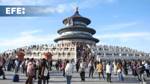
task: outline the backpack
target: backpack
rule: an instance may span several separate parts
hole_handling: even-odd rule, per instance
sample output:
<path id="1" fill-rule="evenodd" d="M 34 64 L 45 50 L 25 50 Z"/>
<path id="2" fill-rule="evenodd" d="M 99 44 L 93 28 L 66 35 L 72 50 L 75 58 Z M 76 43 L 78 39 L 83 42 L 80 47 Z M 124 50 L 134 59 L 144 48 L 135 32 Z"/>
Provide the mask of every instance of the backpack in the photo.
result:
<path id="1" fill-rule="evenodd" d="M 17 74 L 16 73 L 13 77 L 13 82 L 19 82 L 19 75 Z"/>

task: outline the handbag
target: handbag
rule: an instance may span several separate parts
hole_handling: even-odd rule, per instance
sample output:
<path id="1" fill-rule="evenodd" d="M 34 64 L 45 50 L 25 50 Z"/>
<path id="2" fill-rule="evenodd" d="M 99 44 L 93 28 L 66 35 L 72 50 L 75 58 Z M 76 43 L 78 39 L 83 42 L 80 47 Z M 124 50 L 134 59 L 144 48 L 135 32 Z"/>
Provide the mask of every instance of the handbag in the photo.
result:
<path id="1" fill-rule="evenodd" d="M 121 71 L 121 69 L 118 69 L 117 72 L 120 73 Z"/>

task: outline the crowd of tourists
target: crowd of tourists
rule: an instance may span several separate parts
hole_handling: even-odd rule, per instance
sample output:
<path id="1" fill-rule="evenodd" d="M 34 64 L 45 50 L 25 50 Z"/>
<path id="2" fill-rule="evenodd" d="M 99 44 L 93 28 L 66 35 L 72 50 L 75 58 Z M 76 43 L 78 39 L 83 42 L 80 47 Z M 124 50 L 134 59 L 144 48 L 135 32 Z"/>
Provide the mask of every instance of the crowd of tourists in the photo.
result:
<path id="1" fill-rule="evenodd" d="M 26 79 L 26 83 L 24 84 L 33 84 L 33 80 L 37 80 L 38 82 L 36 83 L 41 84 L 48 84 L 51 74 L 55 71 L 64 73 L 62 75 L 62 77 L 65 77 L 66 79 L 67 84 L 71 84 L 71 80 L 73 76 L 74 77 L 73 73 L 78 73 L 82 82 L 86 81 L 87 76 L 92 79 L 96 78 L 102 80 L 109 82 L 113 82 L 112 77 L 115 77 L 111 75 L 116 75 L 118 80 L 118 81 L 122 82 L 126 80 L 125 77 L 126 75 L 131 74 L 140 81 L 142 81 L 142 82 L 146 80 L 145 77 L 150 77 L 150 61 L 148 60 L 125 60 L 121 59 L 111 60 L 96 60 L 91 51 L 90 47 L 85 45 L 86 46 L 79 45 L 77 48 L 77 60 L 71 59 L 73 60 L 69 60 L 65 59 L 65 60 L 60 59 L 56 60 L 51 60 L 53 59 L 48 60 L 44 58 L 39 59 L 29 58 L 25 58 L 25 59 L 21 57 L 17 58 L 11 58 L 11 56 L 9 55 L 16 55 L 20 56 L 23 54 L 17 54 L 17 50 L 13 52 L 13 54 L 8 54 L 4 53 L 3 55 L 0 55 L 0 77 L 1 75 L 3 79 L 7 79 L 7 76 L 5 75 L 5 71 L 14 71 L 15 74 L 21 73 L 20 72 L 25 74 L 27 78 Z M 38 49 L 43 47 L 31 46 L 31 50 L 35 48 Z M 47 45 L 42 45 L 45 46 Z"/>
<path id="2" fill-rule="evenodd" d="M 4 59 L 4 58 L 0 56 L 0 76 L 3 76 L 3 79 L 6 79 L 5 72 L 5 70 L 10 71 L 14 71 L 16 74 L 19 71 L 25 74 L 26 74 L 27 77 L 26 84 L 33 84 L 33 80 L 38 80 L 38 84 L 48 84 L 50 76 L 49 72 L 53 70 L 55 66 L 55 70 L 60 71 L 62 72 L 64 77 L 66 77 L 67 81 L 67 84 L 70 84 L 71 82 L 72 77 L 75 72 L 79 73 L 81 78 L 81 81 L 86 81 L 86 75 L 87 73 L 89 77 L 92 78 L 96 77 L 98 75 L 98 78 L 101 79 L 105 80 L 108 82 L 112 82 L 112 75 L 118 75 L 118 81 L 123 81 L 125 80 L 124 76 L 129 74 L 129 72 L 132 72 L 132 75 L 140 81 L 145 81 L 145 75 L 143 74 L 146 74 L 146 77 L 150 77 L 150 65 L 149 61 L 135 60 L 129 60 L 131 61 L 123 60 L 108 61 L 104 60 L 97 61 L 93 59 L 92 59 L 89 61 L 82 59 L 76 61 L 78 62 L 76 62 L 73 60 L 57 60 L 54 64 L 52 60 L 50 60 L 48 61 L 44 59 L 29 59 L 29 58 L 22 60 L 24 61 L 20 61 L 17 59 Z M 96 73 L 97 75 L 95 75 Z"/>

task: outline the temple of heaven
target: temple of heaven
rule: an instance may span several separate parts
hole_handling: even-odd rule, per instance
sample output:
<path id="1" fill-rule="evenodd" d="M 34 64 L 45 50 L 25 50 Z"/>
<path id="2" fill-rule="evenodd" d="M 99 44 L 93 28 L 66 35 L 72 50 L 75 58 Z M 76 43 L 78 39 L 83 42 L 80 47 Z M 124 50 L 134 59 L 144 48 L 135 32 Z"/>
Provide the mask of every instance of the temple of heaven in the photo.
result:
<path id="1" fill-rule="evenodd" d="M 58 33 L 60 36 L 58 38 L 54 39 L 55 42 L 59 44 L 63 44 L 70 43 L 75 45 L 76 47 L 76 54 L 75 59 L 92 59 L 90 58 L 94 57 L 91 53 L 91 47 L 95 46 L 96 48 L 96 43 L 97 43 L 100 41 L 92 36 L 97 32 L 92 28 L 86 27 L 91 23 L 90 19 L 87 18 L 80 15 L 77 7 L 75 12 L 72 16 L 65 18 L 63 21 L 63 25 L 64 23 L 65 27 L 60 29 L 59 31 L 58 29 Z"/>
<path id="2" fill-rule="evenodd" d="M 65 27 L 60 29 L 59 31 L 58 29 L 58 34 L 60 34 L 60 37 L 56 38 L 54 41 L 58 43 L 65 42 L 73 42 L 77 43 L 78 42 L 82 42 L 90 44 L 95 44 L 99 42 L 100 41 L 92 36 L 93 35 L 97 32 L 92 28 L 86 27 L 91 23 L 90 19 L 87 18 L 80 15 L 78 9 L 78 7 L 75 12 L 72 16 L 68 17 L 63 20 L 63 25 L 64 23 Z"/>

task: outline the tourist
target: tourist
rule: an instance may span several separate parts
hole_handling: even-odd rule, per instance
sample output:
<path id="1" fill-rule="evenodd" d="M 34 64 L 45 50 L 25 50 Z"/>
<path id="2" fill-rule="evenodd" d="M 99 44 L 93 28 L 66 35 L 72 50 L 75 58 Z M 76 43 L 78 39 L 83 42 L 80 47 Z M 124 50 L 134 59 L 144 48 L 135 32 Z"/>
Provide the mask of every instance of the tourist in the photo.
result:
<path id="1" fill-rule="evenodd" d="M 42 84 L 42 80 L 43 82 L 43 84 L 45 84 L 47 79 L 47 83 L 48 84 L 49 75 L 49 69 L 48 68 L 46 59 L 42 59 L 38 69 L 38 84 Z M 46 72 L 48 72 L 46 75 L 45 73 L 47 69 L 48 71 Z"/>
<path id="2" fill-rule="evenodd" d="M 81 81 L 83 81 L 84 83 L 85 79 L 85 74 L 86 64 L 84 60 L 82 60 L 80 64 L 79 72 L 80 72 Z"/>
<path id="3" fill-rule="evenodd" d="M 132 74 L 133 76 L 137 76 L 138 75 L 137 72 L 137 62 L 136 61 L 132 61 L 131 64 Z"/>
<path id="4" fill-rule="evenodd" d="M 58 64 L 58 70 L 60 71 L 63 63 L 61 59 L 59 59 Z"/>
<path id="5" fill-rule="evenodd" d="M 25 60 L 23 60 L 20 65 L 20 70 L 23 74 L 25 71 Z"/>
<path id="6" fill-rule="evenodd" d="M 117 73 L 117 65 L 115 60 L 113 63 L 113 70 L 115 76 Z"/>
<path id="7" fill-rule="evenodd" d="M 67 62 L 66 64 L 67 60 L 65 58 L 64 62 L 62 62 L 61 72 L 62 71 L 63 71 L 63 75 L 65 78 L 65 69 Z"/>
<path id="8" fill-rule="evenodd" d="M 67 59 L 66 64 L 67 62 L 65 69 L 65 74 L 67 82 L 67 84 L 71 84 L 71 82 L 73 71 L 73 67 L 72 60 L 70 63 Z"/>
<path id="9" fill-rule="evenodd" d="M 119 80 L 120 81 L 124 81 L 124 79 L 122 73 L 122 66 L 121 62 L 118 62 L 117 65 L 117 72 Z"/>
<path id="10" fill-rule="evenodd" d="M 144 64 L 147 77 L 150 77 L 150 71 L 149 73 L 150 68 L 150 64 L 149 66 L 148 62 L 147 62 Z"/>
<path id="11" fill-rule="evenodd" d="M 59 71 L 59 69 L 60 63 L 59 58 L 56 62 L 55 66 L 57 71 Z"/>
<path id="12" fill-rule="evenodd" d="M 9 58 L 7 61 L 7 66 L 6 64 L 7 68 L 7 71 L 12 71 L 14 63 L 13 59 Z"/>
<path id="13" fill-rule="evenodd" d="M 76 70 L 78 73 L 80 65 L 80 60 L 78 59 L 76 63 Z"/>
<path id="14" fill-rule="evenodd" d="M 137 72 L 138 76 L 138 80 L 144 82 L 145 80 L 144 75 L 145 67 L 143 62 L 141 61 L 138 62 Z"/>
<path id="15" fill-rule="evenodd" d="M 7 79 L 5 77 L 5 74 L 3 70 L 4 62 L 3 57 L 0 56 L 0 76 L 3 76 L 3 79 Z"/>
<path id="16" fill-rule="evenodd" d="M 15 73 L 18 73 L 20 66 L 21 63 L 20 63 L 18 59 L 15 59 Z"/>
<path id="17" fill-rule="evenodd" d="M 26 70 L 27 72 L 27 67 L 29 62 L 29 58 L 25 59 L 25 73 L 27 77 L 27 73 Z"/>
<path id="18" fill-rule="evenodd" d="M 25 54 L 23 49 L 19 49 L 19 50 L 20 51 L 16 52 L 17 58 L 15 61 L 16 64 L 15 69 L 15 73 L 19 73 L 18 72 L 20 68 L 20 66 L 24 60 L 24 58 Z"/>
<path id="19" fill-rule="evenodd" d="M 2 57 L 3 63 L 3 68 L 6 72 L 6 58 Z M 8 54 L 7 55 L 8 57 Z"/>
<path id="20" fill-rule="evenodd" d="M 106 65 L 106 70 L 107 78 L 107 82 L 111 82 L 111 79 L 112 67 L 109 61 Z"/>
<path id="21" fill-rule="evenodd" d="M 33 84 L 33 78 L 35 75 L 35 69 L 33 61 L 33 59 L 30 59 L 29 63 L 28 61 L 27 70 L 27 77 L 28 77 L 26 81 L 26 84 Z"/>
<path id="22" fill-rule="evenodd" d="M 128 68 L 127 63 L 124 59 L 123 64 L 123 70 L 125 75 L 128 75 Z"/>
<path id="23" fill-rule="evenodd" d="M 100 75 L 102 75 L 103 79 L 105 79 L 104 74 L 103 66 L 102 62 L 98 62 L 96 66 L 96 69 L 98 73 L 99 77 L 99 80 L 101 78 Z"/>
<path id="24" fill-rule="evenodd" d="M 93 79 L 94 69 L 94 62 L 91 60 L 88 65 L 89 73 L 89 77 L 92 77 Z"/>

